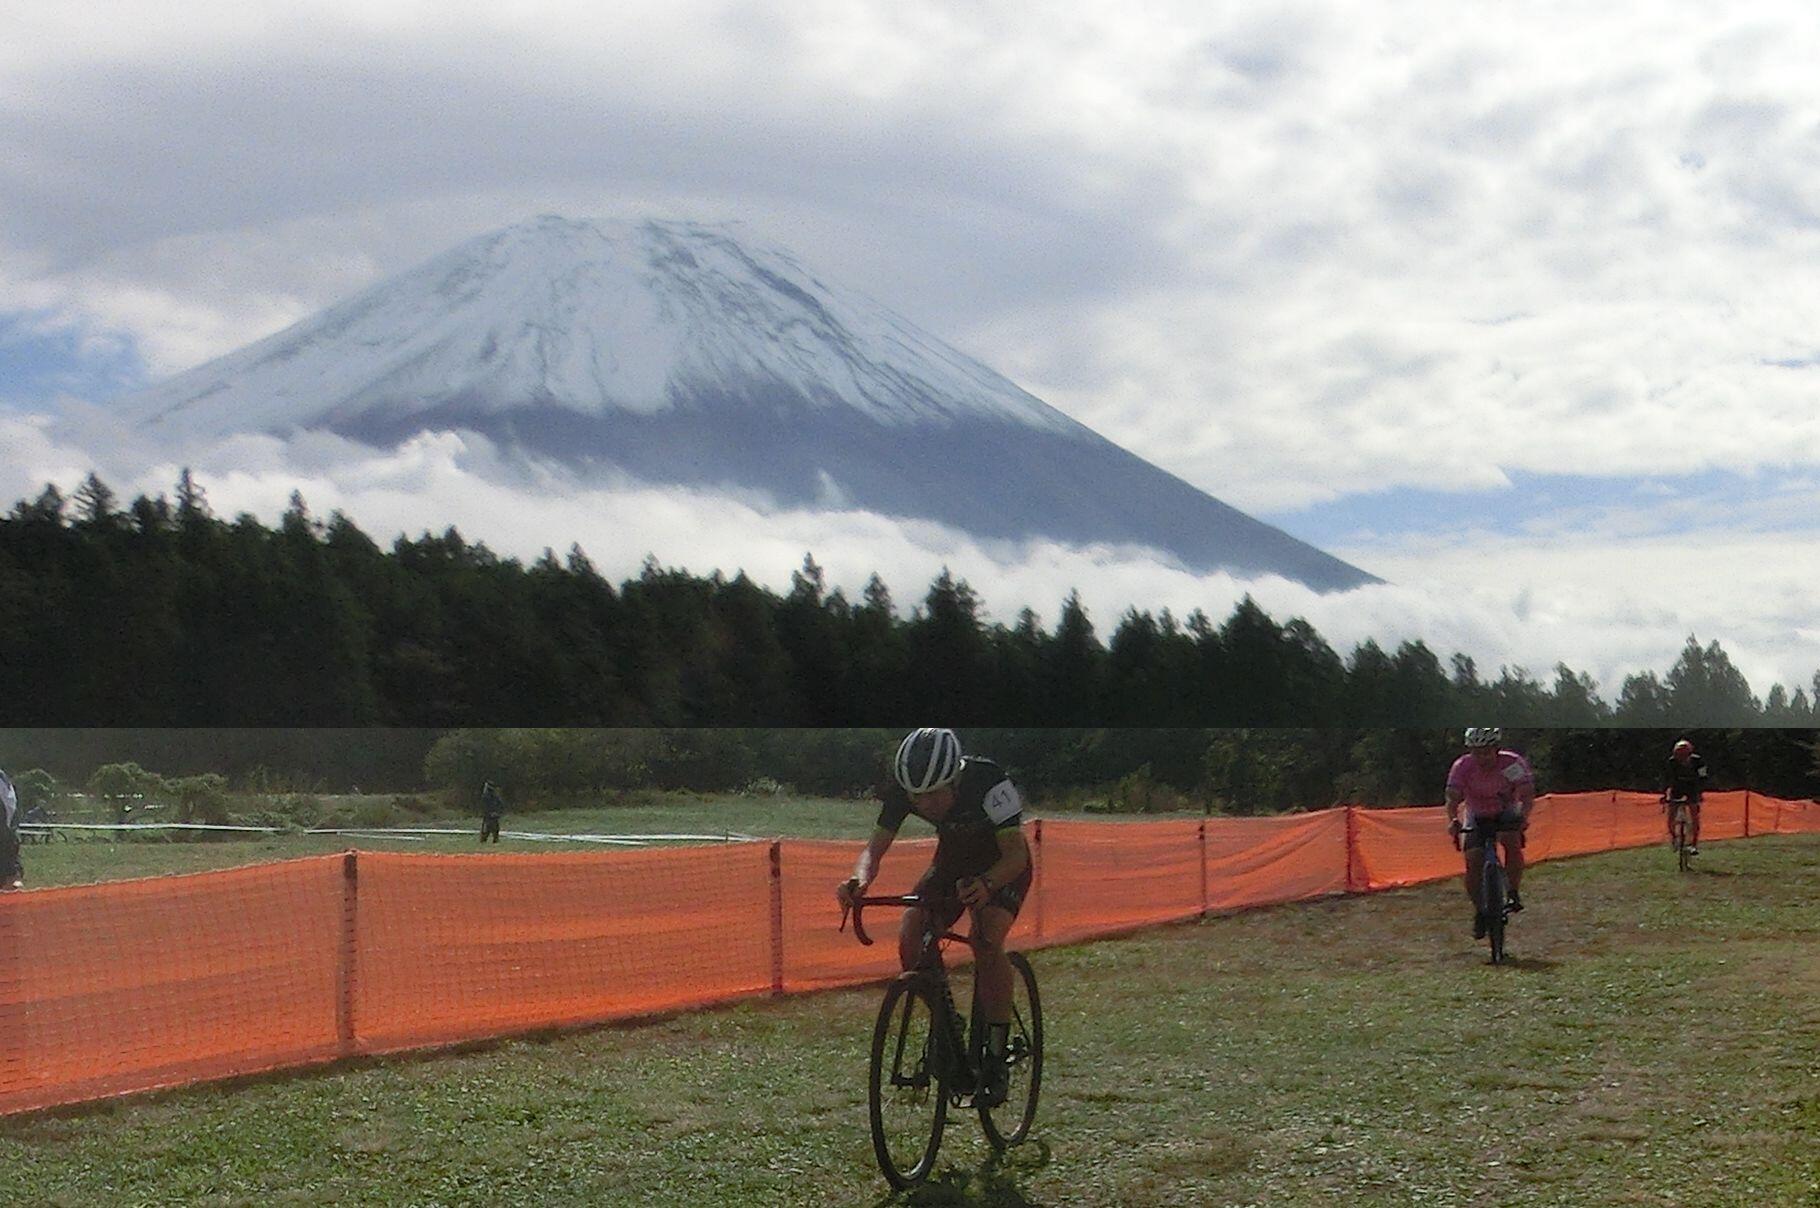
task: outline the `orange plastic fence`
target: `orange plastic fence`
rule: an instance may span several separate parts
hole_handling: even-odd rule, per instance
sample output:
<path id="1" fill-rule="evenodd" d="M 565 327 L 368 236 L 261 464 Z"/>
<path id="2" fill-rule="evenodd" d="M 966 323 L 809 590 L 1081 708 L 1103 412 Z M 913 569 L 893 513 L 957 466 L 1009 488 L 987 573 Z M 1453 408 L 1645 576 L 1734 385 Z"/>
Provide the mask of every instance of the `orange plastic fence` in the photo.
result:
<path id="1" fill-rule="evenodd" d="M 836 931 L 832 887 L 850 871 L 857 844 L 787 840 L 678 850 L 546 855 L 414 855 L 356 852 L 216 872 L 10 894 L 0 899 L 0 1112 L 11 1112 L 325 1061 L 880 979 L 896 970 L 895 944 L 863 948 Z M 1041 821 L 1029 827 L 1037 873 L 1013 941 L 1027 947 L 1066 943 L 1214 911 L 1388 888 L 1457 874 L 1460 864 L 1435 806 L 1389 810 L 1341 808 L 1286 817 L 1140 822 Z M 1528 855 L 1541 860 L 1661 841 L 1662 817 L 1652 795 L 1604 792 L 1541 797 L 1533 815 Z M 1820 804 L 1738 792 L 1707 795 L 1702 838 L 1820 832 Z M 927 840 L 895 847 L 876 891 L 905 891 L 926 862 Z"/>

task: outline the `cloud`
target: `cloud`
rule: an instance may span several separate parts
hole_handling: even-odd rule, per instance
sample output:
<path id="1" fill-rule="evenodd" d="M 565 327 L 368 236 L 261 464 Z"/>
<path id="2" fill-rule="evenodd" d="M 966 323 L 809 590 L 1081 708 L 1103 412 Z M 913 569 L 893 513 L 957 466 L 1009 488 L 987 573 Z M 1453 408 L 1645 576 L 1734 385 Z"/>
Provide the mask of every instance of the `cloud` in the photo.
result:
<path id="1" fill-rule="evenodd" d="M 1109 639 L 1127 608 L 1169 609 L 1180 619 L 1199 608 L 1217 623 L 1248 593 L 1279 621 L 1304 616 L 1343 656 L 1368 638 L 1389 649 L 1404 641 L 1422 640 L 1441 657 L 1466 652 L 1492 677 L 1500 666 L 1521 667 L 1547 683 L 1557 662 L 1592 675 L 1611 701 L 1628 673 L 1668 670 L 1689 635 L 1721 642 L 1760 695 L 1774 682 L 1806 687 L 1820 665 L 1820 631 L 1810 606 L 1812 529 L 1739 537 L 1729 532 L 1611 540 L 1595 528 L 1523 537 L 1469 531 L 1450 540 L 1418 536 L 1334 551 L 1394 582 L 1325 596 L 1284 580 L 1189 574 L 1137 548 L 1073 548 L 1046 541 L 983 543 L 944 526 L 853 511 L 779 511 L 756 499 L 633 484 L 582 486 L 561 473 L 504 459 L 483 437 L 448 433 L 422 436 L 385 453 L 323 434 L 236 437 L 184 456 L 221 516 L 247 511 L 273 525 L 297 490 L 317 516 L 341 509 L 380 542 L 449 527 L 523 561 L 578 543 L 611 581 L 635 576 L 646 557 L 699 574 L 739 572 L 782 592 L 808 552 L 852 599 L 877 572 L 906 615 L 944 568 L 975 585 L 992 620 L 1011 625 L 1026 606 L 1052 629 L 1068 593 L 1078 590 L 1103 641 Z M 149 462 L 135 436 L 115 429 L 103 410 L 59 420 L 0 417 L 0 442 L 16 452 L 0 469 L 0 498 L 30 497 L 49 479 L 69 493 L 92 465 L 122 498 L 171 492 L 181 466 L 165 459 Z"/>
<path id="2" fill-rule="evenodd" d="M 1820 435 L 1798 378 L 1766 365 L 1813 355 L 1799 272 L 1820 239 L 1809 204 L 1820 179 L 1810 28 L 1772 13 L 1717 22 L 1698 4 L 1584 14 L 1569 23 L 1515 9 L 1463 25 L 1419 4 L 1348 6 L 1343 37 L 1329 3 L 1221 12 L 1183 3 L 1148 6 L 1143 21 L 1089 2 L 1053 6 L 1038 23 L 1010 5 L 946 8 L 810 3 L 779 10 L 746 3 L 478 6 L 307 4 L 258 14 L 206 4 L 179 26 L 150 4 L 116 3 L 107 21 L 73 20 L 59 6 L 28 0 L 0 119 L 0 206 L 9 218 L 6 287 L 136 337 L 155 374 L 231 349 L 474 233 L 545 209 L 746 218 L 826 271 L 898 307 L 1121 443 L 1246 509 L 1284 509 L 1441 475 L 1493 490 L 1510 470 L 1678 469 L 1820 458 Z M 1668 425 L 1686 438 L 1665 449 L 1646 435 Z"/>

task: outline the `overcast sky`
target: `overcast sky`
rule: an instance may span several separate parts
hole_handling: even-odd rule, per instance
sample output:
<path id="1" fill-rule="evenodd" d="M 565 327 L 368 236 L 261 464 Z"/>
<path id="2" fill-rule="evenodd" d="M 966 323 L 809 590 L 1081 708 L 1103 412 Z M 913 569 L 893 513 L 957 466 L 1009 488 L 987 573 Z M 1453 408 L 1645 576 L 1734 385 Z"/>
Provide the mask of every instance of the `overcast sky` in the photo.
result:
<path id="1" fill-rule="evenodd" d="M 1548 676 L 1556 660 L 1593 673 L 1609 699 L 1626 671 L 1667 668 L 1689 633 L 1722 641 L 1756 686 L 1808 684 L 1820 664 L 1820 410 L 1812 404 L 1820 377 L 1820 31 L 1806 6 L 1785 5 L 1105 4 L 872 3 L 430 4 L 359 0 L 276 5 L 10 2 L 0 16 L 0 479 L 7 500 L 99 465 L 124 489 L 169 490 L 172 466 L 143 466 L 87 422 L 89 404 L 233 349 L 477 233 L 540 213 L 733 219 L 911 318 L 1142 457 L 1397 584 L 1324 600 L 1280 583 L 1248 585 L 1277 614 L 1304 613 L 1334 644 L 1413 637 Z M 1029 603 L 1046 617 L 1078 585 L 1107 634 L 1127 604 L 1224 614 L 1246 585 L 1183 576 L 1125 551 L 980 550 L 959 535 L 856 516 L 770 517 L 675 491 L 557 501 L 486 482 L 487 449 L 448 438 L 389 455 L 242 441 L 197 457 L 218 507 L 276 513 L 294 485 L 377 534 L 451 522 L 511 553 L 581 542 L 609 574 L 631 574 L 646 552 L 702 572 L 716 565 L 782 585 L 807 547 L 852 587 L 877 568 L 908 605 L 943 563 L 971 576 L 998 619 Z"/>

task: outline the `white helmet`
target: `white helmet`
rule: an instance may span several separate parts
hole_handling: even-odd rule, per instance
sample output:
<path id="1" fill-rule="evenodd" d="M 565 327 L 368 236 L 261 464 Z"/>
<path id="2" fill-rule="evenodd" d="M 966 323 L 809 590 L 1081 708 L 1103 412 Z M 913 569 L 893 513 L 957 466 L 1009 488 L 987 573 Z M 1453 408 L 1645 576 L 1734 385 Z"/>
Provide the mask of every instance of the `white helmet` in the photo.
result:
<path id="1" fill-rule="evenodd" d="M 951 730 L 939 728 L 921 728 L 908 735 L 899 747 L 894 760 L 895 779 L 907 792 L 915 794 L 933 791 L 951 783 L 958 774 L 962 758 L 958 738 Z"/>
<path id="2" fill-rule="evenodd" d="M 1465 730 L 1463 742 L 1468 749 L 1500 746 L 1502 739 L 1501 729 L 1497 727 L 1472 727 Z"/>

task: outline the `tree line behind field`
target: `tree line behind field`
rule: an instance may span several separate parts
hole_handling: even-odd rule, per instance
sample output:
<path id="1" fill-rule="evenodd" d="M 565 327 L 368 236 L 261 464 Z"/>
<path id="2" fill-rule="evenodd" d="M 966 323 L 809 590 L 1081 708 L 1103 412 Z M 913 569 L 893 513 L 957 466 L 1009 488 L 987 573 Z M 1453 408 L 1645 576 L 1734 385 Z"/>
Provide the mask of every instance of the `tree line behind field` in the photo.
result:
<path id="1" fill-rule="evenodd" d="M 1304 619 L 1274 620 L 1247 596 L 1224 620 L 1131 608 L 1104 639 L 1074 594 L 1049 630 L 1026 608 L 1009 624 L 993 621 L 975 590 L 944 572 L 905 613 L 878 575 L 851 600 L 808 558 L 781 595 L 740 574 L 700 576 L 649 560 L 638 577 L 611 584 L 577 547 L 524 564 L 450 530 L 379 546 L 340 511 L 321 521 L 297 495 L 275 529 L 249 515 L 220 519 L 186 469 L 172 499 L 139 497 L 125 507 L 93 473 L 68 500 L 54 486 L 0 518 L 0 660 L 9 678 L 0 723 L 61 726 L 809 726 L 960 725 L 1081 726 L 1442 727 L 1491 721 L 1526 727 L 1811 726 L 1820 682 L 1758 699 L 1718 642 L 1689 640 L 1672 669 L 1630 674 L 1608 702 L 1590 677 L 1561 663 L 1540 679 L 1523 668 L 1482 669 L 1462 653 L 1444 657 L 1417 640 L 1387 649 L 1368 639 L 1342 657 Z"/>
<path id="2" fill-rule="evenodd" d="M 474 811 L 481 782 L 491 780 L 505 788 L 511 809 L 587 806 L 644 800 L 652 792 L 870 798 L 888 774 L 888 758 L 903 734 L 899 729 L 717 728 L 655 729 L 518 728 L 435 731 L 0 730 L 0 760 L 35 802 L 70 788 L 115 801 L 162 800 L 178 820 L 266 821 L 271 814 L 314 825 L 331 819 L 310 800 L 352 793 L 391 795 L 412 810 Z M 1189 810 L 1258 815 L 1347 804 L 1393 806 L 1437 803 L 1447 769 L 1460 750 L 1457 729 L 964 728 L 959 733 L 966 751 L 992 757 L 1008 769 L 1037 808 L 1137 813 Z M 1759 728 L 1684 731 L 1581 728 L 1508 731 L 1507 744 L 1529 756 L 1543 792 L 1659 789 L 1671 742 L 1689 735 L 1708 761 L 1714 790 L 1745 788 L 1791 799 L 1815 795 L 1820 764 L 1815 732 Z M 361 824 L 395 820 L 375 813 Z"/>

